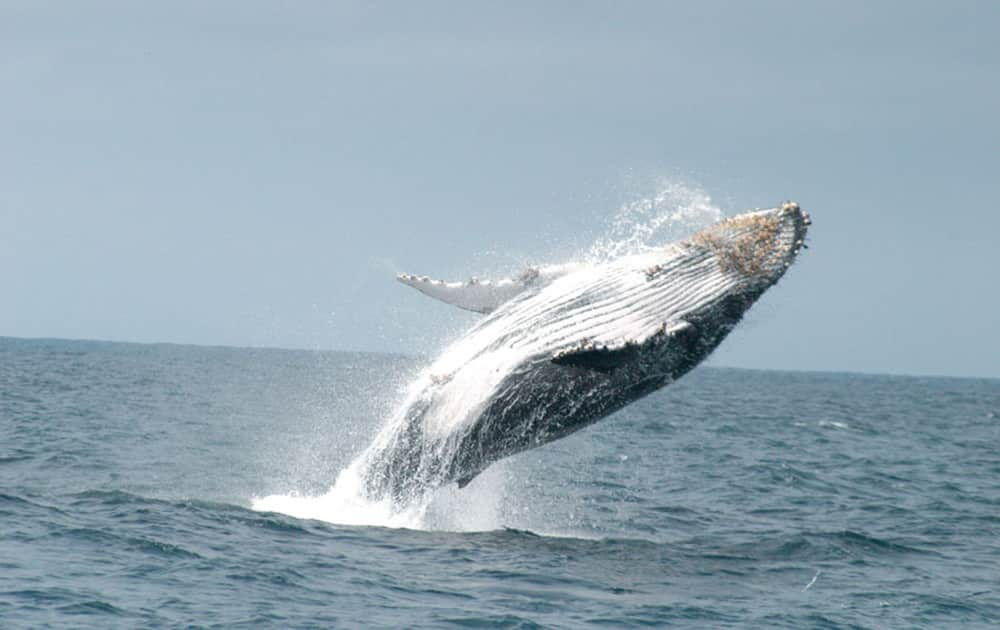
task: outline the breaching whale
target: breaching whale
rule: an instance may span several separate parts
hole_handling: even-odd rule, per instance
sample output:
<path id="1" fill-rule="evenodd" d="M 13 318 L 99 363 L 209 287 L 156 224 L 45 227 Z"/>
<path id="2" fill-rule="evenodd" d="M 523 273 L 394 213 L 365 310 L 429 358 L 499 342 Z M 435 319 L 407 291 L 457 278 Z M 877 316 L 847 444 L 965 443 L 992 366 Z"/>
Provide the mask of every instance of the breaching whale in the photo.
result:
<path id="1" fill-rule="evenodd" d="M 737 324 L 750 306 L 780 279 L 801 250 L 811 219 L 794 201 L 775 208 L 749 212 L 722 221 L 671 245 L 600 264 L 581 263 L 533 268 L 515 278 L 496 281 L 440 282 L 423 276 L 399 275 L 398 280 L 442 301 L 486 315 L 417 378 L 392 422 L 379 434 L 361 458 L 364 489 L 369 498 L 401 504 L 433 488 L 455 481 L 462 487 L 497 460 L 568 435 L 673 382 L 707 357 Z"/>

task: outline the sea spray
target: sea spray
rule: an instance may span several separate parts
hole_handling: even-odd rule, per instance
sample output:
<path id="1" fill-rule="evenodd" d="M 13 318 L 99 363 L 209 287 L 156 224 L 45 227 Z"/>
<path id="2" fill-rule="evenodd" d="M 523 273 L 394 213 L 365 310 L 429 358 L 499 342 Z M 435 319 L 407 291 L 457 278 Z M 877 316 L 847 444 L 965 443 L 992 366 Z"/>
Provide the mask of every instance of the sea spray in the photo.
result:
<path id="1" fill-rule="evenodd" d="M 344 525 L 366 525 L 420 529 L 429 502 L 415 502 L 402 508 L 388 499 L 372 501 L 364 492 L 364 482 L 361 470 L 364 461 L 357 459 L 340 472 L 333 487 L 325 494 L 314 496 L 292 494 L 267 496 L 253 499 L 252 506 L 254 510 L 282 513 L 298 518 L 319 520 Z"/>
<path id="2" fill-rule="evenodd" d="M 333 487 L 321 495 L 273 495 L 252 499 L 253 510 L 281 513 L 298 518 L 318 520 L 343 525 L 360 525 L 443 531 L 488 531 L 503 527 L 503 503 L 507 472 L 504 462 L 499 463 L 477 478 L 471 491 L 461 491 L 455 486 L 440 488 L 436 491 L 414 494 L 404 506 L 388 498 L 373 499 L 365 492 L 364 469 L 366 461 L 360 457 L 340 472 Z"/>
<path id="3" fill-rule="evenodd" d="M 597 239 L 585 253 L 584 258 L 591 262 L 606 262 L 628 255 L 641 253 L 679 239 L 690 233 L 719 221 L 723 218 L 722 211 L 702 188 L 687 183 L 666 179 L 657 179 L 651 192 L 639 195 L 621 205 L 608 219 L 602 236 Z"/>

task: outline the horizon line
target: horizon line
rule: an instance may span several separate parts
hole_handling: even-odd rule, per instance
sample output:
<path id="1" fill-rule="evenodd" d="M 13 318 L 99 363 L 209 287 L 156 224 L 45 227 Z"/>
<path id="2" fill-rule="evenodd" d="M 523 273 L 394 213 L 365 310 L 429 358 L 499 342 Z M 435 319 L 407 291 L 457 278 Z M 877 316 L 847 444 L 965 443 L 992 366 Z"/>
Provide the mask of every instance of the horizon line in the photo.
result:
<path id="1" fill-rule="evenodd" d="M 408 359 L 429 360 L 427 355 L 405 353 L 378 350 L 292 347 L 259 345 L 233 345 L 160 341 L 127 341 L 121 340 L 53 337 L 22 337 L 6 335 L 0 335 L 0 341 L 9 340 L 43 342 L 48 341 L 153 346 L 167 346 L 241 350 L 264 350 L 289 352 L 342 353 L 378 355 Z M 1000 381 L 1000 376 L 965 375 L 921 374 L 894 372 L 874 372 L 837 369 L 815 369 L 769 368 L 703 364 L 701 368 L 782 373 L 869 376 L 900 378 L 914 378 L 977 380 Z"/>

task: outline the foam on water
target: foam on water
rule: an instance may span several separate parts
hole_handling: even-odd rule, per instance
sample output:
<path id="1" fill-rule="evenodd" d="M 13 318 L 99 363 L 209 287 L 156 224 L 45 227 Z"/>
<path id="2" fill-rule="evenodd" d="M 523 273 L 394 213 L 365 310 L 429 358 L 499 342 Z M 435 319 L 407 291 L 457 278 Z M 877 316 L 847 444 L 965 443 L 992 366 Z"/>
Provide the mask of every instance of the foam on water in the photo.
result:
<path id="1" fill-rule="evenodd" d="M 344 525 L 366 525 L 420 529 L 427 505 L 414 504 L 401 511 L 388 500 L 373 501 L 364 495 L 360 460 L 355 460 L 351 465 L 341 471 L 333 487 L 323 495 L 313 496 L 293 494 L 268 496 L 252 499 L 253 510 L 282 513 L 298 518 L 319 520 Z"/>
<path id="2" fill-rule="evenodd" d="M 503 503 L 506 471 L 501 462 L 482 474 L 469 486 L 460 492 L 456 485 L 441 488 L 434 492 L 414 497 L 412 502 L 404 506 L 395 505 L 388 499 L 376 501 L 365 496 L 363 478 L 365 461 L 359 457 L 340 473 L 333 487 L 325 494 L 313 496 L 295 494 L 273 495 L 252 499 L 252 508 L 257 511 L 281 513 L 298 518 L 318 520 L 341 525 L 359 525 L 444 531 L 489 531 L 503 527 Z"/>
<path id="3" fill-rule="evenodd" d="M 365 495 L 365 479 L 372 457 L 407 419 L 406 410 L 424 395 L 436 372 L 449 374 L 476 350 L 476 342 L 466 337 L 451 345 L 411 382 L 404 399 L 368 449 L 341 471 L 333 487 L 319 497 L 290 494 L 254 498 L 253 509 L 340 524 L 462 531 L 480 531 L 498 529 L 507 526 L 505 508 L 512 504 L 505 495 L 505 469 L 501 462 L 492 466 L 461 492 L 453 483 L 433 491 L 416 493 L 403 507 L 388 500 L 372 500 Z M 588 263 L 598 264 L 659 247 L 723 218 L 721 211 L 702 189 L 673 181 L 658 181 L 652 194 L 624 203 L 610 218 L 603 236 L 580 256 Z M 456 396 L 444 396 L 444 403 L 428 410 L 423 420 L 426 430 L 439 434 L 453 431 L 463 423 L 474 419 L 476 408 L 499 374 L 504 374 L 519 361 L 519 357 L 496 355 L 497 360 L 485 364 L 481 374 L 464 373 Z"/>

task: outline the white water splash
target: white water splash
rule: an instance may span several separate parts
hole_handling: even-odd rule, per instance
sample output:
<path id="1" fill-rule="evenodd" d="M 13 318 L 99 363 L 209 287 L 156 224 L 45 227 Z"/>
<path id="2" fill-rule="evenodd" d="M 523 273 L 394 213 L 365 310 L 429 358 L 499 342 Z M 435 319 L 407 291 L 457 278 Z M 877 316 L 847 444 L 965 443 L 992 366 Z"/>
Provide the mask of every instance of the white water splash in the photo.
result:
<path id="1" fill-rule="evenodd" d="M 418 497 L 403 509 L 387 500 L 373 501 L 364 495 L 362 461 L 360 457 L 340 473 L 333 487 L 325 495 L 307 496 L 294 494 L 266 496 L 252 499 L 252 510 L 281 513 L 298 518 L 317 520 L 343 525 L 417 529 L 441 531 L 490 531 L 503 527 L 502 502 L 505 494 L 506 470 L 502 462 L 496 464 L 475 479 L 471 484 L 461 491 L 455 486 L 448 486 Z"/>
<path id="2" fill-rule="evenodd" d="M 368 460 L 367 453 L 362 453 L 340 473 L 334 485 L 327 493 L 318 496 L 274 495 L 253 499 L 253 510 L 277 512 L 300 518 L 320 520 L 337 524 L 459 531 L 482 531 L 498 529 L 507 525 L 505 510 L 512 502 L 505 496 L 506 476 L 504 462 L 495 463 L 462 491 L 452 484 L 415 497 L 402 509 L 389 500 L 373 501 L 365 496 L 363 481 Z M 611 217 L 604 236 L 591 245 L 580 258 L 593 264 L 611 261 L 622 256 L 645 252 L 673 241 L 721 219 L 722 212 L 702 189 L 678 182 L 663 180 L 657 182 L 651 195 L 627 202 Z M 424 388 L 423 382 L 432 376 L 426 369 L 411 382 L 408 396 L 389 419 L 389 424 L 405 422 L 407 415 L 404 410 Z M 435 365 L 448 365 L 451 359 L 465 363 L 460 343 L 436 359 Z M 448 409 L 440 418 L 451 423 L 468 415 L 468 409 Z M 375 439 L 383 440 L 392 435 L 388 424 Z M 482 377 L 486 380 L 495 373 L 506 373 L 506 369 L 491 370 Z M 438 430 L 454 429 L 453 423 Z M 428 428 L 436 427 L 431 417 Z M 511 357 L 511 365 L 515 364 L 518 357 Z M 442 369 L 446 374 L 454 370 Z M 470 388 L 479 389 L 471 382 Z"/>
<path id="3" fill-rule="evenodd" d="M 326 494 L 315 496 L 306 496 L 294 494 L 269 496 L 252 499 L 252 510 L 281 513 L 298 518 L 318 520 L 345 525 L 366 525 L 420 529 L 427 505 L 412 505 L 401 511 L 388 500 L 373 501 L 364 496 L 361 466 L 361 460 L 357 459 L 339 474 L 334 486 Z"/>
<path id="4" fill-rule="evenodd" d="M 605 236 L 595 242 L 584 257 L 590 262 L 605 262 L 627 255 L 645 252 L 677 240 L 692 232 L 719 221 L 723 218 L 722 210 L 713 203 L 709 195 L 701 188 L 680 182 L 663 179 L 656 181 L 653 193 L 624 203 L 611 218 Z"/>

